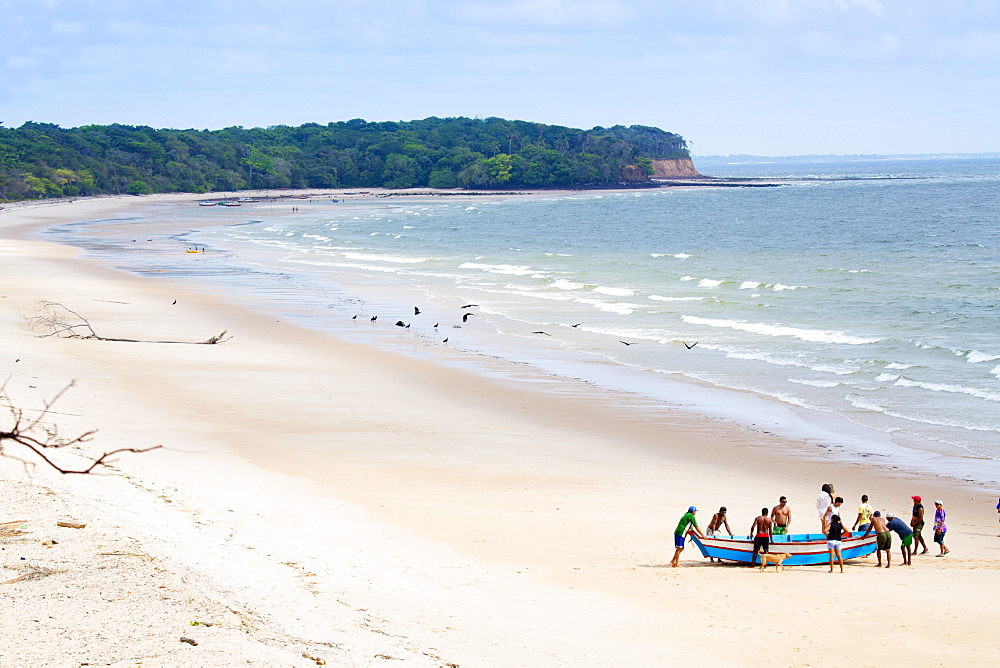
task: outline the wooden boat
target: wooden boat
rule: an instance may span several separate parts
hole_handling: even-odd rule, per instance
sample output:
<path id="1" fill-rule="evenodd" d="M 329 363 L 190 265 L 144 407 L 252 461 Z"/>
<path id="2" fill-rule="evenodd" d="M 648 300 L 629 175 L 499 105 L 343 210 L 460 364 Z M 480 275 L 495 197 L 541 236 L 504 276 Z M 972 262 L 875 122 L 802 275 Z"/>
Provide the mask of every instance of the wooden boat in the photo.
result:
<path id="1" fill-rule="evenodd" d="M 241 202 L 233 200 L 227 200 L 220 203 L 221 206 L 230 207 L 236 207 L 241 206 Z"/>
<path id="2" fill-rule="evenodd" d="M 825 536 L 819 533 L 808 534 L 776 535 L 772 537 L 769 550 L 772 553 L 787 553 L 792 555 L 783 562 L 787 565 L 813 565 L 829 563 L 829 553 Z M 716 536 L 701 538 L 691 533 L 691 538 L 704 556 L 724 560 L 748 563 L 760 563 L 755 558 L 752 538 L 740 536 Z M 876 551 L 876 533 L 871 533 L 864 538 L 863 532 L 856 532 L 842 541 L 841 555 L 845 560 L 871 554 Z"/>
<path id="3" fill-rule="evenodd" d="M 216 206 L 220 203 L 216 201 L 201 201 L 200 203 L 199 201 L 199 206 Z"/>

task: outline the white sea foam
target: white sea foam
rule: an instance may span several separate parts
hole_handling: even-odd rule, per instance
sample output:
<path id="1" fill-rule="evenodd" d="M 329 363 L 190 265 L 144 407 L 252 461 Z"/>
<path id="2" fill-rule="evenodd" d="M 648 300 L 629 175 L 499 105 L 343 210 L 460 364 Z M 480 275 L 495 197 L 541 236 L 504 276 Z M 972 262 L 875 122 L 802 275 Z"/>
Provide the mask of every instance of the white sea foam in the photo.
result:
<path id="1" fill-rule="evenodd" d="M 840 385 L 839 381 L 827 381 L 817 380 L 799 379 L 789 378 L 788 381 L 792 383 L 796 384 L 821 388 L 832 388 Z"/>
<path id="2" fill-rule="evenodd" d="M 709 288 L 713 287 L 717 287 L 725 281 L 721 280 L 705 279 L 701 279 L 698 284 L 698 287 Z"/>
<path id="3" fill-rule="evenodd" d="M 1000 401 L 1000 392 L 983 390 L 960 385 L 936 383 L 932 383 L 913 381 L 905 378 L 901 378 L 894 383 L 898 387 L 917 388 L 924 389 L 932 391 L 967 395 L 990 401 Z"/>
<path id="4" fill-rule="evenodd" d="M 348 259 L 369 261 L 378 262 L 385 262 L 405 264 L 416 264 L 428 261 L 432 258 L 412 258 L 397 256 L 349 252 L 344 254 L 344 257 Z"/>
<path id="5" fill-rule="evenodd" d="M 815 363 L 804 360 L 785 357 L 779 357 L 775 355 L 761 352 L 731 351 L 726 354 L 727 358 L 755 361 L 760 361 L 779 366 L 791 366 L 803 368 L 822 373 L 831 373 L 837 375 L 848 375 L 858 372 L 858 368 L 847 364 L 841 365 Z"/>
<path id="6" fill-rule="evenodd" d="M 898 380 L 900 376 L 897 374 L 883 373 L 878 376 L 874 379 L 878 382 L 892 382 Z"/>
<path id="7" fill-rule="evenodd" d="M 702 301 L 706 298 L 702 297 L 668 297 L 656 295 L 651 295 L 647 298 L 654 301 L 673 302 L 698 301 Z"/>
<path id="8" fill-rule="evenodd" d="M 762 283 L 753 281 L 743 281 L 739 287 L 740 290 L 747 289 L 755 289 L 761 287 Z"/>
<path id="9" fill-rule="evenodd" d="M 771 286 L 772 291 L 796 290 L 801 288 L 805 288 L 807 286 L 793 286 L 785 285 L 778 283 Z"/>
<path id="10" fill-rule="evenodd" d="M 805 341 L 854 345 L 874 343 L 882 339 L 876 338 L 868 338 L 853 336 L 837 331 L 810 330 L 763 323 L 756 323 L 733 320 L 714 319 L 683 315 L 682 320 L 690 324 L 697 324 L 720 328 L 727 328 L 770 336 L 791 336 Z"/>
<path id="11" fill-rule="evenodd" d="M 630 296 L 634 294 L 634 290 L 623 288 L 616 288 L 610 287 L 598 286 L 593 288 L 592 292 L 614 296 Z"/>
<path id="12" fill-rule="evenodd" d="M 990 373 L 1000 379 L 1000 365 L 998 365 L 998 366 L 991 370 Z"/>
<path id="13" fill-rule="evenodd" d="M 1000 355 L 993 355 L 973 350 L 967 354 L 967 362 L 972 364 L 984 362 L 988 362 L 1000 359 Z"/>
<path id="14" fill-rule="evenodd" d="M 679 280 L 684 281 L 692 281 L 697 280 L 696 277 L 690 276 L 684 276 L 679 279 Z"/>
<path id="15" fill-rule="evenodd" d="M 585 284 L 578 283 L 564 279 L 559 279 L 550 284 L 550 287 L 557 288 L 563 290 L 577 290 L 586 287 Z"/>
<path id="16" fill-rule="evenodd" d="M 603 311 L 627 315 L 631 314 L 640 307 L 636 304 L 609 302 L 599 300 L 585 299 L 581 298 L 575 300 L 576 302 L 589 305 Z"/>
<path id="17" fill-rule="evenodd" d="M 885 409 L 881 406 L 859 395 L 848 395 L 847 400 L 854 408 L 880 413 L 884 413 Z"/>
<path id="18" fill-rule="evenodd" d="M 500 265 L 494 265 L 468 262 L 460 264 L 459 268 L 464 269 L 478 269 L 486 272 L 499 274 L 512 275 L 532 275 L 539 274 L 538 270 L 533 269 L 531 266 L 502 264 Z"/>
<path id="19" fill-rule="evenodd" d="M 916 365 L 898 363 L 890 363 L 885 366 L 886 369 L 903 370 L 910 368 Z"/>

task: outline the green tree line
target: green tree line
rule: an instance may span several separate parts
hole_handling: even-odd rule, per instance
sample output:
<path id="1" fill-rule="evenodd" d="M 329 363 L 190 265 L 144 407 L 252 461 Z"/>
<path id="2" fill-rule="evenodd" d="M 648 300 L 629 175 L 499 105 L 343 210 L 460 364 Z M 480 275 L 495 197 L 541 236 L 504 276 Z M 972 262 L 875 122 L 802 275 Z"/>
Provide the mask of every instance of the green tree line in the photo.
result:
<path id="1" fill-rule="evenodd" d="M 8 200 L 102 194 L 231 191 L 268 188 L 409 187 L 428 186 L 438 188 L 584 188 L 644 182 L 653 173 L 651 159 L 690 157 L 683 137 L 657 128 L 636 125 L 586 130 L 514 120 L 433 117 L 409 122 L 369 122 L 359 119 L 333 123 L 255 128 L 231 127 L 219 130 L 177 130 L 115 124 L 62 128 L 55 124 L 28 122 L 17 128 L 0 127 L 0 199 Z"/>

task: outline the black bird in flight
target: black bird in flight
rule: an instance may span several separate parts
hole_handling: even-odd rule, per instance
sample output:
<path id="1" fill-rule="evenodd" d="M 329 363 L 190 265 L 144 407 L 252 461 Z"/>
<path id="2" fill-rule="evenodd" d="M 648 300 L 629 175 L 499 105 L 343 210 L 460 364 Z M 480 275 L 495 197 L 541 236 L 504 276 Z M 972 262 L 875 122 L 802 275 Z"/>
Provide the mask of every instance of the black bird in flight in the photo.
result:
<path id="1" fill-rule="evenodd" d="M 629 346 L 633 345 L 637 342 L 632 342 L 620 341 L 620 343 L 625 344 L 623 345 Z"/>
<path id="2" fill-rule="evenodd" d="M 352 320 L 356 320 L 357 319 L 357 315 L 354 315 L 352 318 Z"/>
<path id="3" fill-rule="evenodd" d="M 439 325 L 439 323 L 435 323 L 433 327 L 435 329 L 437 329 Z"/>
<path id="4" fill-rule="evenodd" d="M 415 306 L 414 309 L 414 315 L 419 315 L 421 312 L 419 308 Z"/>
<path id="5" fill-rule="evenodd" d="M 174 301 L 173 299 L 172 305 L 175 305 L 177 302 L 176 298 Z"/>
<path id="6" fill-rule="evenodd" d="M 449 338 L 446 337 L 446 338 L 441 342 L 446 343 L 449 341 Z"/>
<path id="7" fill-rule="evenodd" d="M 534 331 L 533 334 L 539 334 L 549 336 L 551 336 L 552 335 L 544 331 Z"/>
<path id="8" fill-rule="evenodd" d="M 480 305 L 476 304 L 468 304 L 461 307 L 463 309 L 475 307 L 477 307 Z"/>
<path id="9" fill-rule="evenodd" d="M 375 322 L 376 321 L 378 316 L 376 315 L 374 316 L 372 316 L 370 320 L 371 322 Z"/>
<path id="10" fill-rule="evenodd" d="M 682 341 L 683 345 L 689 350 L 696 346 L 698 343 L 698 341 L 695 342 L 690 344 L 687 343 Z"/>
<path id="11" fill-rule="evenodd" d="M 406 326 L 404 322 L 400 320 L 399 320 L 395 323 L 395 325 L 400 327 L 404 327 Z"/>
<path id="12" fill-rule="evenodd" d="M 467 314 L 463 314 L 463 318 L 462 319 L 463 323 L 466 322 L 467 322 L 468 317 L 469 317 L 476 314 L 473 313 L 465 313 Z"/>
<path id="13" fill-rule="evenodd" d="M 571 327 L 576 328 L 578 328 L 583 323 L 579 323 L 571 325 Z"/>

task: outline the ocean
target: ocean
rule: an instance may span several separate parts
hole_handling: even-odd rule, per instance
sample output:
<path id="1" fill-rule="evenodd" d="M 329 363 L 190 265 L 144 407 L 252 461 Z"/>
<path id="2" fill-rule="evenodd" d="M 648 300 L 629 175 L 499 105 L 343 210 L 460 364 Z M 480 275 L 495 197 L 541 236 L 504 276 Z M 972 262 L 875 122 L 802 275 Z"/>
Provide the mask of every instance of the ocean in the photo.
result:
<path id="1" fill-rule="evenodd" d="M 277 207 L 268 202 L 207 210 L 194 204 L 147 207 L 139 216 L 55 227 L 49 233 L 123 270 L 175 279 L 344 338 L 486 371 L 475 359 L 503 359 L 532 367 L 552 378 L 568 377 L 629 394 L 640 407 L 645 401 L 742 423 L 836 450 L 837 456 L 880 456 L 874 464 L 946 473 L 987 485 L 1000 479 L 1000 158 L 791 161 L 713 158 L 694 161 L 702 173 L 717 176 L 795 179 L 777 187 L 733 187 L 590 192 L 530 198 L 398 196 L 394 197 L 296 200 L 297 213 L 277 217 L 260 215 Z M 165 219 L 190 223 L 190 232 L 134 238 L 135 223 Z M 228 219 L 228 225 L 199 227 L 208 217 Z"/>

